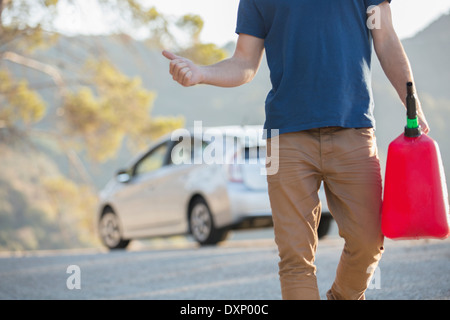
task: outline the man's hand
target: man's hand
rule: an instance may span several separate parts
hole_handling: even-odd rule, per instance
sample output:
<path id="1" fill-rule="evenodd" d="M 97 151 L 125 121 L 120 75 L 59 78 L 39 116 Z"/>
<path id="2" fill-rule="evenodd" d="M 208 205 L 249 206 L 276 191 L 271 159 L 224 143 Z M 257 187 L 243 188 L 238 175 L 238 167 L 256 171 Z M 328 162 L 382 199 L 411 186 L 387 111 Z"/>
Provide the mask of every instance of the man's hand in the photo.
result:
<path id="1" fill-rule="evenodd" d="M 256 37 L 240 33 L 237 43 L 235 51 L 232 57 L 218 62 L 212 65 L 198 66 L 188 59 L 176 55 L 165 50 L 161 53 L 168 59 L 171 60 L 170 65 L 170 73 L 175 81 L 186 87 L 192 86 L 198 84 L 204 84 L 222 87 L 236 87 L 249 82 L 254 78 L 258 69 L 263 55 L 264 47 L 264 40 Z"/>
<path id="2" fill-rule="evenodd" d="M 423 133 L 427 134 L 430 132 L 430 128 L 423 112 L 422 109 L 420 102 L 418 104 L 417 116 L 418 115 L 419 124 L 421 127 Z"/>
<path id="3" fill-rule="evenodd" d="M 164 57 L 170 60 L 170 73 L 174 80 L 185 87 L 189 87 L 201 83 L 203 79 L 203 75 L 200 67 L 195 65 L 193 62 L 188 59 L 178 56 L 168 51 L 164 50 L 162 53 Z"/>

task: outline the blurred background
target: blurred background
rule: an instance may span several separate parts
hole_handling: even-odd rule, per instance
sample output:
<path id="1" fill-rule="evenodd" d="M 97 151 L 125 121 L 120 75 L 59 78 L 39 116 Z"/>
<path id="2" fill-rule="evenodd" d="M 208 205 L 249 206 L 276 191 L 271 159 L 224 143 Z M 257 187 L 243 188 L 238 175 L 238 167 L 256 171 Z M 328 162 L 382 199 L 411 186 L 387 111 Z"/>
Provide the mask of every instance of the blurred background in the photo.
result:
<path id="1" fill-rule="evenodd" d="M 96 247 L 101 245 L 93 228 L 98 192 L 115 173 L 137 153 L 147 148 L 152 141 L 176 128 L 193 125 L 194 120 L 202 120 L 204 126 L 241 125 L 262 125 L 264 121 L 264 100 L 270 88 L 269 74 L 265 60 L 253 82 L 242 87 L 231 89 L 202 86 L 184 88 L 174 83 L 168 72 L 168 61 L 160 55 L 163 48 L 187 57 L 200 64 L 210 64 L 229 57 L 233 52 L 237 36 L 234 31 L 239 0 L 233 0 L 0 0 L 0 250 L 27 250 Z M 447 123 L 450 118 L 450 2 L 446 0 L 394 0 L 392 4 L 395 25 L 410 59 L 414 71 L 418 93 L 432 130 L 430 136 L 438 142 L 448 179 L 450 167 L 450 145 L 448 141 Z M 374 56 L 373 86 L 376 106 L 377 133 L 380 156 L 384 168 L 388 144 L 402 132 L 405 121 L 405 112 L 396 93 L 388 81 Z"/>

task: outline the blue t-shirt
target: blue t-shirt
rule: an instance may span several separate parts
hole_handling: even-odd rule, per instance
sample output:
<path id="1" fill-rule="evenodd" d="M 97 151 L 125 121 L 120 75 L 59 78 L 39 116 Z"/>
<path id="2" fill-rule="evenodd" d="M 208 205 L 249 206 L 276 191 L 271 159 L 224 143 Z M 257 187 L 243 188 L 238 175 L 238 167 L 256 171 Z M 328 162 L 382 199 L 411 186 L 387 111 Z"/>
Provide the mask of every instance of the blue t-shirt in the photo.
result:
<path id="1" fill-rule="evenodd" d="M 372 5 L 378 5 L 385 0 L 240 0 L 236 32 L 250 35 L 264 39 L 265 50 L 271 78 L 272 88 L 266 99 L 266 119 L 264 127 L 267 131 L 267 137 L 271 136 L 270 129 L 278 129 L 280 134 L 290 132 L 330 126 L 336 126 L 356 128 L 361 127 L 376 127 L 373 112 L 374 105 L 371 86 L 372 37 L 367 24 L 367 8 Z"/>

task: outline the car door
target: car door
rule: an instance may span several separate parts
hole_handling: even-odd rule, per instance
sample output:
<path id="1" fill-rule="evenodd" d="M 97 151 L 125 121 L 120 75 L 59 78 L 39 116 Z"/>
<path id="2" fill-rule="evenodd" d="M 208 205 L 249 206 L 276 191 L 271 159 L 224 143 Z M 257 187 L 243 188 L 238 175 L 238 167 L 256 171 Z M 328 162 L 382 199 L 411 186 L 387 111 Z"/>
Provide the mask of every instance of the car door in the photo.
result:
<path id="1" fill-rule="evenodd" d="M 192 180 L 192 174 L 194 174 L 200 165 L 194 165 L 194 154 L 202 151 L 202 143 L 201 139 L 195 139 L 191 137 L 184 137 L 182 141 L 173 141 L 169 148 L 169 156 L 167 160 L 167 170 L 164 175 L 161 175 L 158 185 L 158 191 L 161 219 L 165 226 L 170 227 L 176 233 L 181 233 L 186 232 L 188 227 L 187 218 L 188 203 L 192 196 L 192 189 L 196 187 L 191 185 Z"/>
<path id="2" fill-rule="evenodd" d="M 122 206 L 126 206 L 126 214 L 123 215 L 122 219 L 129 229 L 135 231 L 141 229 L 152 229 L 161 223 L 161 209 L 160 198 L 158 194 L 158 185 L 167 170 L 167 159 L 170 141 L 165 141 L 152 149 L 145 155 L 133 166 L 131 178 L 126 187 L 126 192 L 121 200 Z"/>

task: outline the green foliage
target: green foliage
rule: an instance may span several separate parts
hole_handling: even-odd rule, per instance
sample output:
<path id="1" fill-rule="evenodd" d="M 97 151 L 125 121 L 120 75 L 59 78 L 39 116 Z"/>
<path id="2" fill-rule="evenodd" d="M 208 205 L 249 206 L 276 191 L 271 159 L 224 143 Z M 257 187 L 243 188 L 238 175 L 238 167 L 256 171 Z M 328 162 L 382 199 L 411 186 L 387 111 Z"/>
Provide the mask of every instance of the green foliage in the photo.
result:
<path id="1" fill-rule="evenodd" d="M 198 15 L 187 14 L 182 17 L 178 20 L 177 24 L 181 29 L 185 30 L 190 34 L 194 44 L 196 44 L 200 41 L 199 38 L 204 26 L 204 22 L 202 18 Z"/>
<path id="2" fill-rule="evenodd" d="M 184 47 L 180 47 L 177 51 L 176 49 L 178 55 L 186 57 L 198 64 L 208 65 L 213 64 L 226 58 L 228 54 L 225 50 L 218 47 L 214 44 L 210 43 L 201 43 L 200 36 L 204 26 L 204 21 L 199 15 L 186 14 L 179 19 L 176 24 L 179 28 L 187 33 L 190 38 L 190 45 Z"/>
<path id="3" fill-rule="evenodd" d="M 31 204 L 22 190 L 18 189 L 4 180 L 0 180 L 0 250 L 4 249 L 9 250 L 32 250 L 42 248 L 61 248 L 61 244 L 58 228 L 50 218 L 47 213 Z"/>
<path id="4" fill-rule="evenodd" d="M 75 183 L 61 175 L 50 158 L 32 148 L 22 145 L 11 146 L 0 142 L 1 155 L 0 160 L 0 166 L 5 169 L 0 179 L 0 250 L 25 250 L 75 248 L 97 245 L 98 241 L 95 236 L 93 220 L 97 198 L 94 190 L 85 185 Z"/>
<path id="5" fill-rule="evenodd" d="M 42 119 L 45 113 L 46 108 L 45 103 L 37 92 L 30 89 L 26 80 L 17 81 L 12 78 L 9 73 L 3 70 L 0 70 L 0 128 L 11 129 L 19 124 L 25 125 L 27 126 Z"/>
<path id="6" fill-rule="evenodd" d="M 94 191 L 89 186 L 77 184 L 63 176 L 59 175 L 42 179 L 41 184 L 43 189 L 51 200 L 53 208 L 56 212 L 58 221 L 59 229 L 66 234 L 65 239 L 68 245 L 72 244 L 95 243 L 93 237 L 95 234 L 94 226 L 95 212 L 98 201 L 97 196 Z"/>
<path id="7" fill-rule="evenodd" d="M 18 50 L 28 53 L 40 48 L 40 49 L 48 47 L 55 43 L 58 38 L 57 34 L 46 31 L 53 22 L 54 17 L 56 13 L 56 7 L 58 0 L 35 1 L 31 0 L 3 0 L 2 12 L 0 12 L 0 49 L 6 45 L 13 46 Z M 37 22 L 36 15 L 41 15 Z"/>
<path id="8" fill-rule="evenodd" d="M 144 89 L 138 77 L 130 78 L 124 75 L 101 55 L 86 62 L 86 68 L 79 71 L 80 86 L 59 88 L 60 93 L 64 92 L 58 114 L 65 130 L 54 132 L 59 136 L 63 133 L 68 140 L 76 137 L 85 147 L 92 160 L 101 162 L 114 157 L 126 135 L 133 144 L 144 145 L 150 138 L 162 135 L 168 129 L 180 126 L 183 121 L 178 118 L 160 118 L 153 122 L 150 116 L 151 108 L 156 97 L 155 93 Z M 129 30 L 143 28 L 150 30 L 151 44 L 162 46 L 168 44 L 175 46 L 177 52 L 200 64 L 210 64 L 226 58 L 226 52 L 213 44 L 202 44 L 199 39 L 204 23 L 200 16 L 189 14 L 183 16 L 175 23 L 152 7 L 147 7 L 139 0 L 97 0 L 97 4 L 101 7 L 106 17 L 115 17 L 121 22 L 113 25 L 129 25 Z M 3 10 L 0 22 L 0 46 L 7 44 L 9 50 L 27 53 L 55 42 L 58 35 L 43 29 L 51 30 L 54 18 L 58 13 L 58 7 L 62 2 L 66 6 L 76 6 L 71 0 L 46 0 L 42 1 L 17 0 L 3 2 Z M 0 114 L 0 125 L 13 128 L 23 123 L 28 124 L 38 122 L 45 114 L 45 105 L 25 82 L 13 84 L 9 79 L 0 90 L 0 101 L 8 100 L 9 104 L 3 107 Z M 189 41 L 182 46 L 177 46 L 169 25 L 174 25 L 188 33 Z M 60 65 L 48 65 L 53 70 L 58 70 Z M 7 94 L 14 86 L 13 94 Z M 33 12 L 38 14 L 38 18 L 33 17 Z M 62 80 L 57 86 L 65 85 Z M 39 71 L 44 72 L 45 64 Z M 1 78 L 6 78 L 6 74 L 1 74 Z"/>
<path id="9" fill-rule="evenodd" d="M 153 117 L 151 120 L 151 125 L 147 127 L 143 131 L 143 135 L 151 140 L 157 139 L 163 135 L 168 133 L 176 129 L 183 128 L 185 125 L 185 121 L 184 117 L 180 116 L 176 117 L 164 117 L 160 116 L 158 117 Z"/>
<path id="10" fill-rule="evenodd" d="M 198 43 L 188 48 L 184 49 L 176 54 L 187 57 L 193 61 L 198 64 L 208 65 L 213 64 L 226 58 L 227 54 L 225 50 L 218 47 L 214 44 L 206 44 Z"/>
<path id="11" fill-rule="evenodd" d="M 150 109 L 156 94 L 143 88 L 139 78 L 129 78 L 122 74 L 106 60 L 97 61 L 91 60 L 87 62 L 86 71 L 89 75 L 93 86 L 97 94 L 95 95 L 92 89 L 88 87 L 83 87 L 77 92 L 68 94 L 63 109 L 69 135 L 74 135 L 82 139 L 91 158 L 102 162 L 115 155 L 126 135 L 130 135 L 132 139 L 138 137 L 150 123 Z"/>
<path id="12" fill-rule="evenodd" d="M 44 2 L 45 6 L 49 7 L 54 6 L 56 6 L 57 5 L 59 1 L 57 0 L 45 0 Z"/>
<path id="13" fill-rule="evenodd" d="M 80 52 L 63 52 L 73 58 L 69 64 L 55 56 L 49 61 L 41 60 L 38 49 L 44 50 L 57 42 L 59 38 L 54 23 L 61 7 L 72 8 L 75 13 L 83 14 L 80 4 L 72 0 L 0 0 L 0 143 L 1 151 L 0 164 L 8 174 L 1 177 L 0 184 L 0 249 L 19 250 L 28 249 L 57 248 L 95 244 L 91 237 L 94 233 L 92 220 L 95 215 L 96 196 L 92 187 L 76 181 L 86 174 L 81 167 L 86 162 L 91 165 L 114 158 L 125 141 L 134 149 L 146 148 L 151 141 L 173 130 L 184 126 L 183 116 L 152 117 L 151 113 L 156 93 L 144 87 L 140 78 L 127 76 L 109 61 L 106 53 L 100 47 L 90 48 L 80 47 Z M 154 46 L 165 47 L 184 54 L 198 63 L 209 64 L 225 58 L 226 53 L 212 44 L 201 44 L 200 37 L 204 22 L 198 15 L 185 15 L 176 21 L 162 14 L 154 7 L 146 6 L 143 0 L 95 0 L 104 14 L 103 19 L 110 19 L 112 34 L 132 34 L 148 30 L 147 42 Z M 72 180 L 54 169 L 47 171 L 37 167 L 36 153 L 20 150 L 11 151 L 6 155 L 9 146 L 6 142 L 13 132 L 21 132 L 20 139 L 14 146 L 31 146 L 36 149 L 36 129 L 44 119 L 48 120 L 53 126 L 46 125 L 45 138 L 53 141 L 69 161 L 70 172 L 76 172 Z M 45 99 L 54 99 L 57 108 L 47 110 L 47 104 L 38 93 L 41 83 L 35 82 L 33 86 L 26 80 L 15 79 L 11 75 L 14 68 L 10 67 L 12 63 L 43 73 L 54 90 Z M 89 161 L 74 161 L 75 145 L 81 146 L 80 153 L 86 152 Z M 177 43 L 173 32 L 174 27 L 185 32 L 187 41 L 182 44 Z M 51 166 L 55 164 L 48 158 L 43 162 Z M 80 56 L 88 56 L 87 61 L 78 61 Z M 10 54 L 18 59 L 8 59 L 6 52 Z"/>

